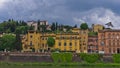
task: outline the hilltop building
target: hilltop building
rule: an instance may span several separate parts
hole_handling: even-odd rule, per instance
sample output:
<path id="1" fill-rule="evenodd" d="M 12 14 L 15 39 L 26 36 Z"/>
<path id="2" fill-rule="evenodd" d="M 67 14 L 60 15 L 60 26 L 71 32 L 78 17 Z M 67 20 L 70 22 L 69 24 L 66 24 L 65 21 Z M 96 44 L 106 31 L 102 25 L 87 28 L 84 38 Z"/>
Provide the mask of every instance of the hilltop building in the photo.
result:
<path id="1" fill-rule="evenodd" d="M 104 26 L 100 24 L 93 24 L 92 27 L 93 32 L 98 32 L 99 30 L 103 30 L 104 28 Z"/>
<path id="2" fill-rule="evenodd" d="M 33 26 L 35 31 L 39 29 L 37 28 L 40 27 L 40 31 L 44 30 L 42 28 L 44 25 L 47 30 L 51 30 L 51 28 L 49 27 L 51 27 L 48 23 L 48 21 L 44 20 L 43 21 L 39 21 L 39 25 L 37 21 L 28 21 L 27 24 L 29 26 Z"/>
<path id="3" fill-rule="evenodd" d="M 35 31 L 36 30 L 37 30 L 38 25 L 36 21 L 28 21 L 27 24 L 29 26 L 33 26 Z"/>

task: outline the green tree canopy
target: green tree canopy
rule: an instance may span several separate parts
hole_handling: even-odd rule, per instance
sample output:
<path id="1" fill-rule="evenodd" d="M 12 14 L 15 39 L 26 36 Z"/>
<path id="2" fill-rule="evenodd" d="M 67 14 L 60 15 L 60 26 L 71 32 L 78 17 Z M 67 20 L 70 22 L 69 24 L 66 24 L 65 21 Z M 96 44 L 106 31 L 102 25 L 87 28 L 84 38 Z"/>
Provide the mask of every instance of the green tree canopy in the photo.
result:
<path id="1" fill-rule="evenodd" d="M 74 28 L 77 28 L 77 24 L 76 25 L 75 23 Z"/>
<path id="2" fill-rule="evenodd" d="M 48 37 L 47 43 L 49 47 L 53 47 L 55 43 L 55 39 L 52 37 Z"/>
<path id="3" fill-rule="evenodd" d="M 84 30 L 88 29 L 88 27 L 87 23 L 82 23 L 80 26 L 80 28 Z"/>
<path id="4" fill-rule="evenodd" d="M 16 21 L 12 19 L 9 19 L 9 20 L 1 22 L 0 25 L 0 32 L 7 33 L 15 33 L 16 29 L 18 28 L 23 29 L 21 30 L 25 32 L 22 32 L 22 34 L 25 33 L 26 30 L 28 30 L 28 26 L 29 27 L 26 22 L 22 21 Z"/>
<path id="5" fill-rule="evenodd" d="M 97 36 L 99 34 L 96 32 L 89 32 L 88 35 L 91 36 Z"/>
<path id="6" fill-rule="evenodd" d="M 29 26 L 18 26 L 15 31 L 15 33 L 24 34 L 26 34 L 29 29 L 30 29 Z"/>
<path id="7" fill-rule="evenodd" d="M 4 34 L 6 35 L 2 35 L 4 36 L 0 38 L 0 50 L 4 50 L 5 49 L 10 51 L 14 49 L 15 37 L 14 35 L 10 34 Z"/>

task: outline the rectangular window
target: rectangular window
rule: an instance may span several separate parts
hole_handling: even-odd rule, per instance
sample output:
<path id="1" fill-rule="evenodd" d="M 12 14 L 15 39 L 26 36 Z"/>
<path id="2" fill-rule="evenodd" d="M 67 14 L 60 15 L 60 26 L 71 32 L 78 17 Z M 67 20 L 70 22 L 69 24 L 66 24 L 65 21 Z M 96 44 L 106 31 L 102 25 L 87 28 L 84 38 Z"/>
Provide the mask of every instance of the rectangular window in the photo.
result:
<path id="1" fill-rule="evenodd" d="M 113 46 L 115 46 L 115 43 L 113 41 Z"/>
<path id="2" fill-rule="evenodd" d="M 65 41 L 64 46 L 66 46 L 67 45 Z"/>
<path id="3" fill-rule="evenodd" d="M 46 39 L 47 41 L 47 38 Z"/>
<path id="4" fill-rule="evenodd" d="M 109 48 L 109 53 L 111 53 L 111 48 Z"/>
<path id="5" fill-rule="evenodd" d="M 117 53 L 115 51 L 115 47 L 113 50 L 113 53 Z"/>
<path id="6" fill-rule="evenodd" d="M 82 46 L 82 44 L 79 45 Z"/>
<path id="7" fill-rule="evenodd" d="M 59 42 L 59 46 L 61 46 L 61 42 Z"/>
<path id="8" fill-rule="evenodd" d="M 104 42 L 102 40 L 101 45 L 104 46 Z"/>
<path id="9" fill-rule="evenodd" d="M 44 38 L 41 39 L 44 40 Z"/>
<path id="10" fill-rule="evenodd" d="M 30 46 L 32 46 L 32 41 L 30 41 Z"/>
<path id="11" fill-rule="evenodd" d="M 30 39 L 31 38 L 34 36 L 30 35 Z"/>
<path id="12" fill-rule="evenodd" d="M 43 49 L 44 47 L 44 42 L 42 45 Z"/>
<path id="13" fill-rule="evenodd" d="M 98 46 L 96 44 L 96 49 L 98 49 Z"/>
<path id="14" fill-rule="evenodd" d="M 75 36 L 75 39 L 77 39 L 77 36 Z"/>
<path id="15" fill-rule="evenodd" d="M 70 41 L 69 45 L 72 46 L 72 43 Z"/>
<path id="16" fill-rule="evenodd" d="M 86 47 L 84 47 L 84 50 L 86 50 Z"/>

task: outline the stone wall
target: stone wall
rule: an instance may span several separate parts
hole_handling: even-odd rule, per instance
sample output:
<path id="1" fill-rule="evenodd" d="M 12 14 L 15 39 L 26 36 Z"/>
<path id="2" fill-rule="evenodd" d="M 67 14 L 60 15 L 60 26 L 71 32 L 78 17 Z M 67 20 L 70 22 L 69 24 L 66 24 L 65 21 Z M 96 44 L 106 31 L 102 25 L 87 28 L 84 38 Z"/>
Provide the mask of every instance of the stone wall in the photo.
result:
<path id="1" fill-rule="evenodd" d="M 0 61 L 13 62 L 53 62 L 52 57 L 51 59 L 50 53 L 0 53 Z M 107 55 L 104 56 L 100 59 L 104 62 L 111 62 L 109 63 L 113 62 L 112 56 L 105 56 Z M 82 58 L 81 60 L 80 58 L 77 54 L 75 55 L 74 53 L 73 57 L 72 62 L 82 62 Z"/>
<path id="2" fill-rule="evenodd" d="M 0 53 L 0 61 L 4 61 L 13 62 L 53 62 L 53 61 L 49 53 Z"/>

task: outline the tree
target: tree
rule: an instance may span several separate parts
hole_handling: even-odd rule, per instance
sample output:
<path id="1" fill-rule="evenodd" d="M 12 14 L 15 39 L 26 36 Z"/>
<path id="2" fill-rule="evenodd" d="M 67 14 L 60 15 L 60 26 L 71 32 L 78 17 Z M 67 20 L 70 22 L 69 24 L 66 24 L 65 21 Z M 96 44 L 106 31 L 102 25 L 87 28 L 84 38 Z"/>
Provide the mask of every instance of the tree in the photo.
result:
<path id="1" fill-rule="evenodd" d="M 66 32 L 70 31 L 71 28 L 72 30 L 72 26 L 66 25 L 62 26 L 68 31 Z"/>
<path id="2" fill-rule="evenodd" d="M 37 25 L 37 30 L 41 31 L 40 30 L 40 20 L 38 20 L 37 23 L 38 27 Z"/>
<path id="3" fill-rule="evenodd" d="M 14 49 L 16 49 L 18 51 L 22 50 L 22 44 L 20 36 L 21 30 L 22 29 L 17 28 L 15 32 L 16 36 Z"/>
<path id="4" fill-rule="evenodd" d="M 46 30 L 46 25 L 40 25 L 41 29 L 42 27 L 42 32 L 46 32 L 47 28 Z"/>
<path id="5" fill-rule="evenodd" d="M 99 34 L 96 32 L 89 32 L 88 35 L 91 36 L 97 36 Z"/>
<path id="6" fill-rule="evenodd" d="M 47 43 L 49 47 L 53 47 L 55 43 L 55 39 L 52 37 L 48 37 Z"/>
<path id="7" fill-rule="evenodd" d="M 77 28 L 77 24 L 76 25 L 75 23 L 74 28 Z"/>
<path id="8" fill-rule="evenodd" d="M 56 22 L 55 26 L 55 30 L 59 29 L 58 28 L 58 23 Z"/>
<path id="9" fill-rule="evenodd" d="M 82 23 L 80 26 L 80 28 L 84 30 L 88 29 L 88 27 L 87 23 Z"/>
<path id="10" fill-rule="evenodd" d="M 54 31 L 55 31 L 55 23 L 52 23 L 51 30 Z"/>
<path id="11" fill-rule="evenodd" d="M 29 28 L 29 30 L 34 30 L 34 26 L 31 25 Z"/>
<path id="12" fill-rule="evenodd" d="M 60 31 L 63 31 L 64 27 L 63 23 L 62 25 L 61 23 L 59 27 Z"/>
<path id="13" fill-rule="evenodd" d="M 29 29 L 29 26 L 18 26 L 15 31 L 16 34 L 16 30 L 19 30 L 19 34 L 26 34 L 28 29 Z"/>
<path id="14" fill-rule="evenodd" d="M 11 33 L 11 31 L 12 30 L 8 29 L 7 28 L 6 33 Z"/>
<path id="15" fill-rule="evenodd" d="M 11 34 L 5 34 L 5 36 L 4 34 L 2 38 L 1 36 L 0 43 L 0 50 L 5 50 L 5 49 L 9 51 L 15 50 L 14 49 L 15 36 Z"/>
<path id="16" fill-rule="evenodd" d="M 0 32 L 9 33 L 15 33 L 16 28 L 20 27 L 21 26 L 27 26 L 27 23 L 23 21 L 16 21 L 12 19 L 7 20 L 9 21 L 4 21 L 1 23 L 0 24 Z"/>

